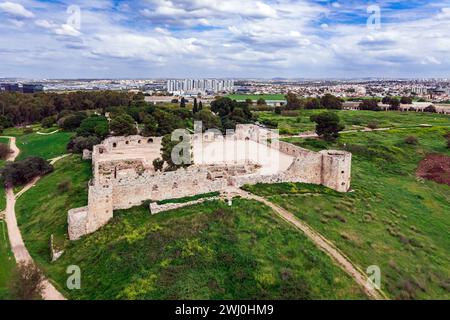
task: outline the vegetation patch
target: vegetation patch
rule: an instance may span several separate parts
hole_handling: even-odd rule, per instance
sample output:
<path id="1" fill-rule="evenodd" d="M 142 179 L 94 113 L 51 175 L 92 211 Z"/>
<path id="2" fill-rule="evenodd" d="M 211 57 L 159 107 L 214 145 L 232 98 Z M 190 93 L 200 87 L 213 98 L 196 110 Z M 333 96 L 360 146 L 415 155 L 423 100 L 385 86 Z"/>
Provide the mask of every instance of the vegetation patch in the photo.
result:
<path id="1" fill-rule="evenodd" d="M 267 207 L 257 202 L 240 199 L 234 199 L 232 208 L 222 201 L 215 201 L 152 216 L 144 206 L 117 212 L 110 223 L 97 232 L 69 245 L 61 259 L 53 264 L 45 263 L 47 271 L 69 298 L 76 299 L 365 299 L 364 295 L 352 279 L 348 276 L 300 232 L 279 218 Z M 74 264 L 80 266 L 82 274 L 82 290 L 68 291 L 64 289 L 66 278 L 66 267 Z"/>
<path id="2" fill-rule="evenodd" d="M 160 201 L 157 202 L 158 205 L 162 205 L 171 203 L 175 204 L 180 203 L 185 203 L 198 200 L 201 199 L 210 198 L 220 196 L 220 192 L 211 192 L 209 193 L 196 195 L 188 197 L 179 198 L 173 199 L 168 199 Z"/>

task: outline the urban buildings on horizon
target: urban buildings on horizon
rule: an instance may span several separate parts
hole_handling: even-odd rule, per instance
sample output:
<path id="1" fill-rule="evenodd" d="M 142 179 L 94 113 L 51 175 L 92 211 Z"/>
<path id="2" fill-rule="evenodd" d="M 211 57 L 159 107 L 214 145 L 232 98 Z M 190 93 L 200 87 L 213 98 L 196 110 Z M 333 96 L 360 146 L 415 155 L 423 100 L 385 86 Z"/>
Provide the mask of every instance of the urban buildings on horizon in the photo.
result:
<path id="1" fill-rule="evenodd" d="M 234 80 L 222 79 L 184 79 L 182 80 L 167 80 L 166 87 L 167 91 L 172 94 L 186 94 L 209 93 L 230 92 L 234 91 Z"/>

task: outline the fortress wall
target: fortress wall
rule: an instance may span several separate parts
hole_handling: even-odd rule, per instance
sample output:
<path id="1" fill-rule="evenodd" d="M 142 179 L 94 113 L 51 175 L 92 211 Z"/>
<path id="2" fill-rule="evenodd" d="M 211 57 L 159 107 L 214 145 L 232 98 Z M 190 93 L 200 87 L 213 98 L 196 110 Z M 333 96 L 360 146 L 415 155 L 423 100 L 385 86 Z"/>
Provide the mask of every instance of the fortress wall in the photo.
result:
<path id="1" fill-rule="evenodd" d="M 108 222 L 113 216 L 113 210 L 130 208 L 134 206 L 141 205 L 143 201 L 150 200 L 155 201 L 192 196 L 217 191 L 224 191 L 229 186 L 239 187 L 247 184 L 266 183 L 299 182 L 321 184 L 341 192 L 346 192 L 350 189 L 351 169 L 351 154 L 347 152 L 327 150 L 320 152 L 314 152 L 286 142 L 279 141 L 270 131 L 254 125 L 238 125 L 235 138 L 242 140 L 250 139 L 262 143 L 266 142 L 266 137 L 275 137 L 271 142 L 270 147 L 293 157 L 293 162 L 286 171 L 270 175 L 262 175 L 254 173 L 256 169 L 249 165 L 238 165 L 192 166 L 172 172 L 156 172 L 145 163 L 145 159 L 139 157 L 138 146 L 146 146 L 146 152 L 153 153 L 153 147 L 149 148 L 144 143 L 142 136 L 109 138 L 101 145 L 95 146 L 92 157 L 94 176 L 89 189 L 88 207 L 69 210 L 69 235 L 72 240 L 97 230 Z M 150 143 L 161 144 L 161 138 L 154 138 Z M 112 149 L 110 157 L 103 155 Z M 130 151 L 127 159 L 127 147 Z"/>
<path id="2" fill-rule="evenodd" d="M 192 167 L 187 169 L 182 169 L 172 172 L 159 173 L 152 175 L 145 173 L 140 176 L 129 176 L 119 181 L 115 181 L 113 185 L 113 197 L 114 201 L 113 205 L 114 209 L 124 209 L 139 205 L 144 201 L 148 200 L 152 200 L 156 201 L 175 198 L 179 198 L 223 190 L 227 186 L 228 182 L 227 178 L 210 180 L 208 176 L 208 170 L 205 168 L 198 168 Z"/>
<path id="3" fill-rule="evenodd" d="M 86 225 L 86 233 L 90 233 L 96 231 L 99 227 L 107 223 L 113 216 L 113 193 L 112 186 L 107 184 L 103 185 L 97 185 L 89 186 L 88 201 L 88 213 Z"/>
<path id="4" fill-rule="evenodd" d="M 340 151 L 328 150 L 319 152 L 323 155 L 322 174 L 322 184 L 326 186 L 339 192 L 348 192 L 351 187 L 351 168 L 352 154 L 348 152 Z"/>

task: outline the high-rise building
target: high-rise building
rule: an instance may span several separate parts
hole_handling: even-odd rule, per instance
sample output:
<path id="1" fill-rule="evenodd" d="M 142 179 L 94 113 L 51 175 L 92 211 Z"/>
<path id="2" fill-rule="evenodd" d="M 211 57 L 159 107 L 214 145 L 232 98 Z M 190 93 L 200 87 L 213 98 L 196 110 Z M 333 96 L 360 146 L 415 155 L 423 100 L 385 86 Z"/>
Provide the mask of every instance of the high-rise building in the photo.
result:
<path id="1" fill-rule="evenodd" d="M 211 93 L 225 92 L 229 92 L 234 90 L 234 80 L 210 79 L 186 79 L 182 80 L 168 80 L 166 84 L 167 90 L 168 92 L 173 93 L 177 92 L 182 94 L 187 93 L 194 93 L 192 94 L 201 93 L 206 93 L 213 92 Z"/>

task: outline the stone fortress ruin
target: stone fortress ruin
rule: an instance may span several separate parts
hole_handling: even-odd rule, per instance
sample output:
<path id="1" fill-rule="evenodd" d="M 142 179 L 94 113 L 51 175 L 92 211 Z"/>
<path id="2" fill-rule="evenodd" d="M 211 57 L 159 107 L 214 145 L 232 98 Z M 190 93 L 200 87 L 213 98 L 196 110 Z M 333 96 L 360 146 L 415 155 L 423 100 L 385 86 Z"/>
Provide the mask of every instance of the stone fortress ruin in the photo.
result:
<path id="1" fill-rule="evenodd" d="M 253 125 L 237 125 L 235 133 L 226 137 L 210 131 L 191 135 L 192 155 L 193 162 L 191 166 L 168 172 L 154 171 L 153 160 L 161 157 L 162 138 L 136 136 L 107 138 L 103 143 L 94 147 L 92 154 L 93 176 L 89 184 L 88 206 L 69 210 L 68 215 L 69 239 L 76 240 L 99 229 L 113 217 L 114 210 L 125 209 L 140 205 L 145 201 L 158 201 L 186 197 L 213 192 L 221 192 L 247 184 L 291 182 L 299 182 L 324 185 L 339 192 L 346 192 L 350 190 L 352 154 L 347 152 L 326 150 L 317 153 L 279 140 L 275 132 Z"/>

